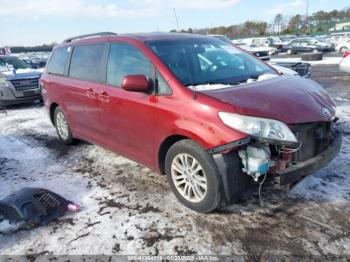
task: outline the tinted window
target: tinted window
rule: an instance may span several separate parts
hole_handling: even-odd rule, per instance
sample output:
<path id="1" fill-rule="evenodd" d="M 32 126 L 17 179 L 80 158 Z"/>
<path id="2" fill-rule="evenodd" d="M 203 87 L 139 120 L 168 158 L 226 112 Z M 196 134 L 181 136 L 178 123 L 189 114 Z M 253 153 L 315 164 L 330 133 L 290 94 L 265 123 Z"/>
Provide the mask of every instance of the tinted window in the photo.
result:
<path id="1" fill-rule="evenodd" d="M 88 81 L 101 82 L 104 80 L 103 77 L 104 66 L 103 65 L 105 44 L 95 44 L 93 45 L 79 46 L 74 48 L 71 60 L 69 76 L 79 79 Z"/>
<path id="2" fill-rule="evenodd" d="M 127 75 L 142 74 L 149 78 L 151 71 L 151 64 L 149 60 L 135 47 L 128 44 L 122 43 L 115 43 L 110 46 L 109 56 L 107 70 L 107 83 L 116 86 L 120 86 L 122 81 L 123 77 Z"/>
<path id="3" fill-rule="evenodd" d="M 155 41 L 147 43 L 155 53 L 163 62 L 184 85 L 189 86 L 212 84 L 225 84 L 229 85 L 239 83 L 250 78 L 257 78 L 264 74 L 276 74 L 273 70 L 262 62 L 251 55 L 244 52 L 230 44 L 219 39 L 209 38 L 194 38 L 192 39 L 182 39 Z"/>
<path id="4" fill-rule="evenodd" d="M 48 73 L 63 75 L 64 73 L 65 68 L 69 53 L 70 47 L 63 47 L 61 48 L 56 48 L 49 62 L 48 67 L 47 69 Z"/>

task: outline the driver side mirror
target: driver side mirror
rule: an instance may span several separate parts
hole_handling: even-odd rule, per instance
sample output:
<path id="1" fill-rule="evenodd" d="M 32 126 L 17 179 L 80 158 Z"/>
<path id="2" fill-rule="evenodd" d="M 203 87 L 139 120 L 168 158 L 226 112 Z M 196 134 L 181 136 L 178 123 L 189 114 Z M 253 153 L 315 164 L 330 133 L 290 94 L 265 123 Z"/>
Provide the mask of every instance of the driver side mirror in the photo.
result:
<path id="1" fill-rule="evenodd" d="M 150 85 L 145 75 L 128 75 L 123 78 L 121 86 L 123 90 L 134 92 L 147 92 L 149 88 Z"/>

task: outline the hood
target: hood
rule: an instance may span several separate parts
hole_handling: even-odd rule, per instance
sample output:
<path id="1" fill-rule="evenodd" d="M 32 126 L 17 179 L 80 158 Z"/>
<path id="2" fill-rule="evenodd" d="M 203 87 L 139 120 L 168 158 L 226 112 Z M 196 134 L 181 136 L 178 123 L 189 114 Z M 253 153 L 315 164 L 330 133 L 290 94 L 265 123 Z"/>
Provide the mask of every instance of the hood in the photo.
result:
<path id="1" fill-rule="evenodd" d="M 39 78 L 41 75 L 43 71 L 43 69 L 39 70 L 41 69 L 17 69 L 19 70 L 14 70 L 2 72 L 0 73 L 3 75 L 9 80 L 25 79 L 32 78 Z"/>
<path id="2" fill-rule="evenodd" d="M 236 112 L 243 115 L 261 117 L 279 120 L 287 124 L 305 123 L 323 121 L 329 121 L 335 116 L 335 104 L 328 94 L 320 85 L 313 81 L 296 76 L 290 76 L 285 75 L 261 81 L 258 81 L 247 84 L 214 90 L 202 91 L 198 92 L 222 101 L 231 104 Z"/>

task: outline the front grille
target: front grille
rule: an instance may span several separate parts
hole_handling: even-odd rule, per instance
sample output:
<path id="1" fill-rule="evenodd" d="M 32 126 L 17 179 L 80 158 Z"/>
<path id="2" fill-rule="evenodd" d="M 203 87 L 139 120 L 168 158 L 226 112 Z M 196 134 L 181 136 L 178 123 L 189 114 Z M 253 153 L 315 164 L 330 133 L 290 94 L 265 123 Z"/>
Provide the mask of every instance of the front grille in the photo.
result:
<path id="1" fill-rule="evenodd" d="M 17 91 L 29 90 L 33 89 L 37 89 L 39 86 L 39 78 L 33 78 L 29 79 L 23 79 L 11 80 L 11 82 Z"/>
<path id="2" fill-rule="evenodd" d="M 292 129 L 298 140 L 298 141 L 302 143 L 300 150 L 293 154 L 293 161 L 298 162 L 302 162 L 314 157 L 326 149 L 329 145 L 332 138 L 332 124 L 325 122 L 319 122 L 315 123 L 302 124 L 297 125 Z"/>

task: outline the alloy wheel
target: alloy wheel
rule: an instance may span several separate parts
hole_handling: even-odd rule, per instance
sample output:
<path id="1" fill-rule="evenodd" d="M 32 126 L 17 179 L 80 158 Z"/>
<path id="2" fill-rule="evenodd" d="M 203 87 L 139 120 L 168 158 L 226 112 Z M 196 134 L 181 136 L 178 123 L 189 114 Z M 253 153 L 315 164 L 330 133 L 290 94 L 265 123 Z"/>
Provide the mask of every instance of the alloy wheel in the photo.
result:
<path id="1" fill-rule="evenodd" d="M 69 137 L 69 129 L 68 124 L 64 115 L 62 112 L 58 112 L 56 116 L 56 124 L 58 132 L 60 136 L 63 140 L 67 140 Z"/>
<path id="2" fill-rule="evenodd" d="M 193 203 L 197 203 L 201 201 L 205 198 L 207 191 L 207 179 L 204 171 L 202 167 L 198 161 L 192 156 L 184 153 L 180 153 L 174 157 L 171 166 L 171 173 L 172 179 L 177 190 L 185 199 Z"/>

